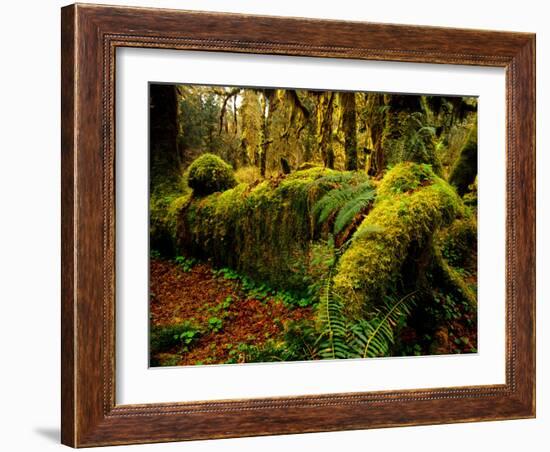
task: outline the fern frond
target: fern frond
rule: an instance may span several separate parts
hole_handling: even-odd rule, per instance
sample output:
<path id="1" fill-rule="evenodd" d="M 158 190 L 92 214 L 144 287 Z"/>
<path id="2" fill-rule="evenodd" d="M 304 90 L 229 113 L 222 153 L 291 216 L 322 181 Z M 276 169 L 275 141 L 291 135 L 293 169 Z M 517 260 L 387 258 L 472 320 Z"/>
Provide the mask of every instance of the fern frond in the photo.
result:
<path id="1" fill-rule="evenodd" d="M 353 198 L 354 194 L 354 187 L 347 186 L 349 187 L 342 187 L 331 190 L 320 199 L 313 207 L 313 214 L 316 219 L 318 224 L 324 224 L 332 214 L 340 209 L 347 202 Z"/>
<path id="2" fill-rule="evenodd" d="M 312 213 L 317 220 L 318 225 L 326 222 L 330 216 L 337 213 L 337 215 L 334 226 L 334 233 L 337 234 L 349 224 L 358 213 L 367 208 L 369 204 L 374 198 L 376 193 L 370 182 L 364 182 L 355 186 L 343 186 L 332 190 L 327 193 L 314 205 Z"/>
<path id="3" fill-rule="evenodd" d="M 318 328 L 320 333 L 318 338 L 314 345 L 315 355 L 325 359 L 364 358 L 389 356 L 395 340 L 395 333 L 410 314 L 415 303 L 414 298 L 416 291 L 411 293 L 396 301 L 393 297 L 386 297 L 381 306 L 371 318 L 352 321 L 345 315 L 344 306 L 344 301 L 332 288 L 332 268 L 325 280 L 320 295 L 320 299 L 317 309 Z"/>
<path id="4" fill-rule="evenodd" d="M 349 358 L 350 352 L 346 339 L 348 332 L 347 320 L 344 314 L 344 305 L 342 299 L 332 291 L 332 276 L 331 271 L 326 279 L 322 289 L 320 302 L 318 305 L 318 317 L 321 333 L 317 342 L 318 354 L 324 359 Z"/>
<path id="5" fill-rule="evenodd" d="M 383 306 L 379 309 L 378 314 L 371 319 L 367 320 L 361 320 L 350 327 L 353 333 L 353 341 L 352 346 L 354 353 L 364 358 L 386 356 L 388 355 L 395 340 L 394 333 L 397 328 L 406 317 L 410 315 L 413 304 L 415 291 L 396 301 L 394 299 L 387 297 L 384 302 Z"/>
<path id="6" fill-rule="evenodd" d="M 375 197 L 375 190 L 370 187 L 370 185 L 357 194 L 341 208 L 336 218 L 334 225 L 334 233 L 337 234 L 350 224 L 353 219 L 361 212 L 367 209 L 367 208 Z"/>

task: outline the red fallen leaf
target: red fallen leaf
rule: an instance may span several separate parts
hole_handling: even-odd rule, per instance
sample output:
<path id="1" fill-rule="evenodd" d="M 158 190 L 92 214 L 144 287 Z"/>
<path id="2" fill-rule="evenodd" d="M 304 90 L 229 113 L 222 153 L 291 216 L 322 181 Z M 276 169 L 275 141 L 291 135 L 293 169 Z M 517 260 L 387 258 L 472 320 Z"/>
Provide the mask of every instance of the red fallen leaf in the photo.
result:
<path id="1" fill-rule="evenodd" d="M 150 313 L 152 325 L 168 325 L 181 323 L 187 320 L 192 321 L 203 327 L 207 326 L 209 318 L 224 316 L 222 329 L 216 333 L 205 333 L 193 346 L 190 351 L 183 353 L 176 349 L 169 351 L 180 356 L 179 365 L 195 364 L 197 361 L 205 363 L 223 363 L 227 361 L 231 348 L 227 344 L 235 345 L 242 343 L 261 345 L 267 338 L 282 339 L 283 325 L 290 320 L 313 319 L 313 311 L 311 307 L 301 308 L 290 308 L 281 303 L 260 301 L 256 299 L 248 299 L 240 289 L 240 284 L 236 281 L 229 281 L 213 274 L 211 266 L 204 264 L 195 265 L 188 273 L 174 263 L 166 260 L 150 259 L 150 293 L 154 294 L 154 303 L 150 303 Z M 230 295 L 233 301 L 228 308 L 215 314 L 215 309 Z"/>

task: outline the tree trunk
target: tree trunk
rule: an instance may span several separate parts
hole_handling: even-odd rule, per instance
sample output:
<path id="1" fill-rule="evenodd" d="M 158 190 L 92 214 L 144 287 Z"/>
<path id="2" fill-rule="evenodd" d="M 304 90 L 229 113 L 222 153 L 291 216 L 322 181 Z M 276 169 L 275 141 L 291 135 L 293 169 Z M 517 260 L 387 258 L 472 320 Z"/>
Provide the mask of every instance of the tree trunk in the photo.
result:
<path id="1" fill-rule="evenodd" d="M 262 105 L 263 121 L 260 151 L 260 173 L 262 177 L 265 177 L 267 165 L 267 159 L 269 152 L 269 148 L 272 141 L 271 136 L 270 138 L 273 114 L 276 108 L 276 90 L 263 90 Z"/>
<path id="2" fill-rule="evenodd" d="M 318 142 L 325 167 L 333 169 L 334 167 L 334 151 L 332 145 L 332 121 L 334 102 L 334 93 L 322 93 L 319 97 L 317 108 L 317 124 Z"/>
<path id="3" fill-rule="evenodd" d="M 170 178 L 179 176 L 180 164 L 180 157 L 178 152 L 177 143 L 178 128 L 177 119 L 177 97 L 175 85 L 151 84 L 149 95 L 150 121 L 150 143 L 151 179 L 152 184 L 157 180 L 157 175 L 166 178 L 167 175 Z"/>
<path id="4" fill-rule="evenodd" d="M 356 131 L 356 107 L 355 92 L 345 92 L 340 93 L 340 97 L 343 110 L 343 130 L 345 143 L 344 143 L 346 162 L 346 170 L 357 170 L 358 166 L 357 140 Z"/>
<path id="5" fill-rule="evenodd" d="M 385 153 L 382 147 L 382 141 L 384 133 L 386 120 L 386 111 L 384 108 L 384 102 L 383 95 L 379 94 L 367 94 L 367 100 L 366 104 L 367 112 L 367 121 L 371 144 L 368 174 L 375 177 L 381 174 L 386 165 Z"/>
<path id="6" fill-rule="evenodd" d="M 462 197 L 468 190 L 470 185 L 474 183 L 478 171 L 477 164 L 477 158 L 478 154 L 477 149 L 477 126 L 471 130 L 468 141 L 461 151 L 459 156 L 453 167 L 449 178 L 449 182 L 456 187 L 458 193 Z"/>

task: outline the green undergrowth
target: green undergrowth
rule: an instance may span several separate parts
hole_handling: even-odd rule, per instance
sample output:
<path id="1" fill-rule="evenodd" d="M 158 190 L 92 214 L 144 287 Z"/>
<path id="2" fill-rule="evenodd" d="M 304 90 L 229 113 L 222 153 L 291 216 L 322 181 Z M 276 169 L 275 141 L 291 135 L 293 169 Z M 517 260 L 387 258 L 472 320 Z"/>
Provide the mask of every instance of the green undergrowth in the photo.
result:
<path id="1" fill-rule="evenodd" d="M 309 320 L 286 322 L 282 336 L 278 339 L 270 338 L 261 344 L 239 343 L 230 351 L 226 364 L 271 362 L 302 361 L 316 359 L 320 358 L 316 345 L 318 338 L 318 333 L 313 321 Z"/>
<path id="2" fill-rule="evenodd" d="M 151 326 L 149 343 L 150 345 L 150 355 L 153 359 L 159 353 L 173 350 L 177 352 L 186 352 L 199 338 L 203 333 L 201 327 L 190 321 L 186 321 L 178 324 L 162 326 Z M 154 362 L 150 365 L 156 365 Z"/>
<path id="3" fill-rule="evenodd" d="M 245 275 L 238 273 L 232 269 L 228 268 L 222 268 L 214 271 L 215 276 L 220 276 L 228 280 L 237 281 L 240 283 L 240 288 L 248 298 L 256 299 L 262 302 L 273 301 L 279 301 L 288 307 L 305 307 L 313 305 L 317 302 L 317 295 L 313 290 L 307 291 L 305 295 L 290 291 L 282 290 L 278 290 L 265 283 L 260 283 Z"/>
<path id="4" fill-rule="evenodd" d="M 441 251 L 442 255 L 449 264 L 457 268 L 467 269 L 473 265 L 475 265 L 475 261 L 472 262 L 472 251 L 477 251 L 477 222 L 475 214 L 456 220 L 448 227 L 441 230 L 437 237 L 437 243 Z"/>

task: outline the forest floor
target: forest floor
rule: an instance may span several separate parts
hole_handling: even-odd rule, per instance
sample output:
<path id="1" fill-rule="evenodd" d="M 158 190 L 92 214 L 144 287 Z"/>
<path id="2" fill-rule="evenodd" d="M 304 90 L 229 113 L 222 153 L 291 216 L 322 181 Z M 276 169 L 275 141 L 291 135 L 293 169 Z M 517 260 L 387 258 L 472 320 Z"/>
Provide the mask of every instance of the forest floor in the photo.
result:
<path id="1" fill-rule="evenodd" d="M 315 316 L 314 307 L 285 303 L 278 293 L 268 291 L 257 295 L 228 269 L 226 273 L 215 269 L 208 263 L 183 258 L 183 262 L 150 257 L 150 340 L 151 366 L 171 366 L 238 363 L 244 362 L 248 347 L 260 348 L 268 342 L 285 343 L 285 326 L 292 322 L 314 321 Z M 435 354 L 475 353 L 477 349 L 477 314 L 455 303 L 442 300 L 437 309 L 446 319 L 433 333 L 422 338 L 413 327 L 406 326 L 399 334 L 401 353 L 407 356 Z M 469 273 L 464 280 L 474 288 L 478 277 L 475 273 Z"/>
<path id="2" fill-rule="evenodd" d="M 314 318 L 313 307 L 289 306 L 276 297 L 267 297 L 261 300 L 252 297 L 243 290 L 241 282 L 235 279 L 228 279 L 213 270 L 211 266 L 205 263 L 199 263 L 185 268 L 173 261 L 151 258 L 150 263 L 150 321 L 152 330 L 165 331 L 170 335 L 165 342 L 168 347 L 152 352 L 152 365 L 165 365 L 219 364 L 230 362 L 239 362 L 238 345 L 245 344 L 260 346 L 267 340 L 282 340 L 285 323 Z M 181 340 L 170 340 L 183 333 Z M 184 327 L 178 330 L 177 325 Z"/>

